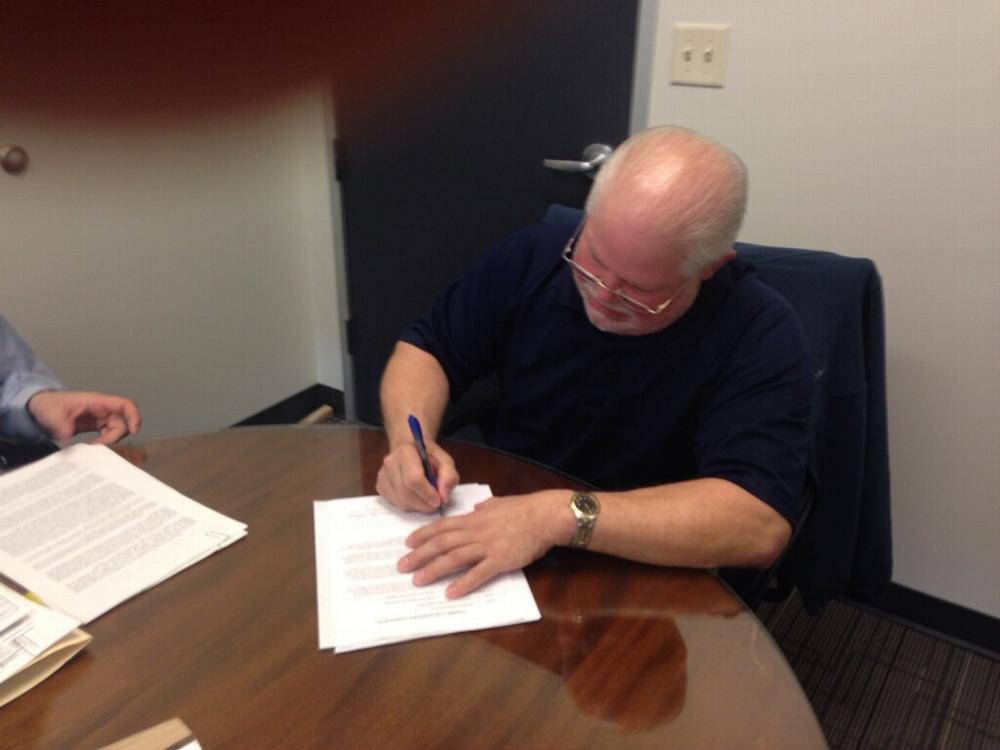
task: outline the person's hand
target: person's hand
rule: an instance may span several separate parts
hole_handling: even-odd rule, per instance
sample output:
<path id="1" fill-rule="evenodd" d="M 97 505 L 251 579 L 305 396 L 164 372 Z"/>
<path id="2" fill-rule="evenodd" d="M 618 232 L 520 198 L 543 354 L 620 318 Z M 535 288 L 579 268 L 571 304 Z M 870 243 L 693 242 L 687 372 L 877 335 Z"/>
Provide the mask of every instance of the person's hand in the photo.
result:
<path id="1" fill-rule="evenodd" d="M 570 493 L 565 490 L 550 490 L 519 496 L 493 497 L 477 505 L 473 513 L 443 518 L 428 524 L 410 534 L 405 543 L 413 550 L 398 561 L 397 568 L 400 572 L 414 572 L 413 583 L 418 586 L 432 583 L 438 579 L 466 568 L 466 572 L 446 587 L 447 598 L 462 597 L 501 573 L 522 568 L 539 558 L 553 546 L 571 540 L 575 524 L 568 508 Z"/>
<path id="2" fill-rule="evenodd" d="M 44 390 L 33 395 L 27 405 L 28 411 L 38 424 L 46 430 L 56 442 L 67 440 L 77 434 L 87 432 L 97 432 L 98 436 L 92 442 L 100 444 L 109 444 L 117 442 L 127 435 L 137 433 L 141 425 L 141 415 L 136 405 L 131 399 L 95 392 L 84 392 Z"/>
<path id="3" fill-rule="evenodd" d="M 415 446 L 411 443 L 402 443 L 385 456 L 377 478 L 376 491 L 397 508 L 406 511 L 434 512 L 443 504 L 460 480 L 453 458 L 435 442 L 427 442 L 426 447 L 429 460 L 437 481 L 437 490 L 432 486 L 424 474 L 423 466 Z"/>

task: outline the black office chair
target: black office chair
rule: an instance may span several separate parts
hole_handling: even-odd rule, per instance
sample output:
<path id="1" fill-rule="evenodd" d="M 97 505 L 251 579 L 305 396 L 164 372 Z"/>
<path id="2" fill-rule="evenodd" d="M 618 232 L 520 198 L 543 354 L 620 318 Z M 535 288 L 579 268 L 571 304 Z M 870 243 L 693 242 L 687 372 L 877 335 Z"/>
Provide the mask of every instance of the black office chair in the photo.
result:
<path id="1" fill-rule="evenodd" d="M 810 463 L 817 484 L 809 516 L 797 531 L 778 571 L 777 580 L 797 586 L 808 609 L 814 613 L 834 597 L 847 593 L 860 600 L 876 601 L 891 580 L 892 561 L 883 303 L 881 279 L 874 263 L 869 259 L 848 257 L 829 252 L 736 243 L 736 251 L 755 266 L 761 279 L 785 297 L 800 316 L 809 344 L 814 379 Z"/>
<path id="2" fill-rule="evenodd" d="M 831 598 L 847 592 L 860 599 L 874 600 L 888 584 L 891 574 L 888 456 L 881 282 L 873 261 L 827 252 L 736 243 L 737 252 L 756 266 L 761 279 L 784 296 L 800 316 L 809 342 L 814 379 L 810 456 L 810 467 L 801 498 L 802 513 L 784 553 L 777 563 L 767 570 L 724 569 L 721 576 L 754 608 L 764 599 L 784 599 L 797 585 L 808 609 L 815 612 Z M 479 382 L 446 412 L 440 434 L 489 444 L 498 396 L 497 381 L 492 379 Z M 578 224 L 583 211 L 556 204 L 549 207 L 543 220 L 549 223 Z"/>
<path id="3" fill-rule="evenodd" d="M 0 471 L 17 468 L 49 455 L 58 450 L 58 445 L 48 440 L 34 441 L 4 436 L 0 436 Z"/>

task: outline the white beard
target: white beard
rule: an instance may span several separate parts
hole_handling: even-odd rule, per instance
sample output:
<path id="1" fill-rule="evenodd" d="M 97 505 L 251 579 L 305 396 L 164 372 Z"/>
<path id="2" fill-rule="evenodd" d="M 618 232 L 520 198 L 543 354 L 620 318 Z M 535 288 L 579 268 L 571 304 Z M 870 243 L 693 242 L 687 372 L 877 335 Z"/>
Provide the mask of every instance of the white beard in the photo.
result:
<path id="1" fill-rule="evenodd" d="M 647 322 L 636 317 L 637 313 L 623 304 L 600 305 L 592 299 L 589 288 L 578 283 L 577 285 L 583 299 L 584 309 L 591 324 L 603 332 L 619 335 L 634 336 L 652 332 Z M 601 307 L 626 316 L 624 319 L 611 319 L 603 313 Z"/>

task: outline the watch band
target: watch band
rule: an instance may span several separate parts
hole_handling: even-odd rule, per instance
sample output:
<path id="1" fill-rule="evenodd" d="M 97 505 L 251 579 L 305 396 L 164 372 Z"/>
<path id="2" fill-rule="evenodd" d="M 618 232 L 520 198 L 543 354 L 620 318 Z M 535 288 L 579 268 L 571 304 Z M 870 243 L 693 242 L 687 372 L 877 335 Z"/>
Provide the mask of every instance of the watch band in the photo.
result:
<path id="1" fill-rule="evenodd" d="M 580 548 L 585 548 L 589 545 L 600 511 L 600 502 L 592 493 L 584 492 L 573 492 L 569 504 L 576 520 L 576 530 L 569 546 Z"/>

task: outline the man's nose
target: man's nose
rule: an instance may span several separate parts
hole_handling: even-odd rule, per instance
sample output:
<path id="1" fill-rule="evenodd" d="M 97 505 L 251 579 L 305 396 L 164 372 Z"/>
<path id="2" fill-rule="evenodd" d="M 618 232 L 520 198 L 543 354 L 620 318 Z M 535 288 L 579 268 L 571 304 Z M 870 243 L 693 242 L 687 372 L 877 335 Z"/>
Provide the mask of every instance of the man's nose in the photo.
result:
<path id="1" fill-rule="evenodd" d="M 602 284 L 597 284 L 593 285 L 596 299 L 603 303 L 609 303 L 616 302 L 618 298 L 614 291 L 611 291 L 617 288 L 606 281 Z"/>

